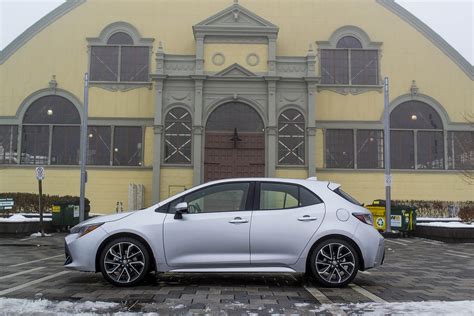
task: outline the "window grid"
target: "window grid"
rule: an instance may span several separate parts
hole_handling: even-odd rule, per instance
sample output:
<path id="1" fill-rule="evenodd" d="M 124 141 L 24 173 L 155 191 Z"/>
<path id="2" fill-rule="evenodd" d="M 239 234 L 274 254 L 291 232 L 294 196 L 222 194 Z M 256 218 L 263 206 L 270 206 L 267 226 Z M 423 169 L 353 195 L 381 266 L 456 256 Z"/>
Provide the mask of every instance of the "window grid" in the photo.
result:
<path id="1" fill-rule="evenodd" d="M 305 120 L 303 114 L 297 110 L 293 109 L 289 109 L 281 113 L 278 120 L 278 165 L 305 165 Z"/>
<path id="2" fill-rule="evenodd" d="M 167 113 L 165 120 L 164 143 L 164 155 L 163 162 L 169 164 L 191 164 L 192 162 L 191 158 L 192 136 L 192 119 L 189 111 L 183 108 L 174 108 Z"/>

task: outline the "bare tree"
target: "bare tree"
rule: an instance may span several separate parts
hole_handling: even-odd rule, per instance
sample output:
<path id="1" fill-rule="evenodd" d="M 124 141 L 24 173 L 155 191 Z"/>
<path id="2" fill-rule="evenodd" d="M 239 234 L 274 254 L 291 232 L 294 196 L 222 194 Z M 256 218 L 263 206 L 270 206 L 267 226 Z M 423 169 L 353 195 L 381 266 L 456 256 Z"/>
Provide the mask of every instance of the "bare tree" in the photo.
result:
<path id="1" fill-rule="evenodd" d="M 464 180 L 470 185 L 474 185 L 474 161 L 471 160 L 467 168 L 460 171 L 462 175 Z M 474 128 L 474 112 L 469 112 L 464 114 L 465 119 L 469 124 L 471 126 Z"/>

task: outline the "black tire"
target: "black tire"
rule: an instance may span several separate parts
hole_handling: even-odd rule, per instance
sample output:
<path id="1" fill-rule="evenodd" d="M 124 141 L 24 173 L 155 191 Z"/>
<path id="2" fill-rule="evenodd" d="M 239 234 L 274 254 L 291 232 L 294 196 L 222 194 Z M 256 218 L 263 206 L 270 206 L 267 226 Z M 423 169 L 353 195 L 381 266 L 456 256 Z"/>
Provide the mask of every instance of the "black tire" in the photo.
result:
<path id="1" fill-rule="evenodd" d="M 310 258 L 310 267 L 312 274 L 316 281 L 326 287 L 336 288 L 339 287 L 344 287 L 354 279 L 359 269 L 359 258 L 357 252 L 351 244 L 342 239 L 329 239 L 320 243 L 312 252 Z"/>
<path id="2" fill-rule="evenodd" d="M 102 275 L 107 281 L 116 286 L 125 287 L 134 286 L 142 282 L 149 272 L 150 270 L 150 255 L 147 249 L 141 241 L 131 237 L 119 237 L 108 242 L 100 254 L 100 266 Z M 131 255 L 136 254 L 137 255 L 128 257 L 130 249 Z"/>

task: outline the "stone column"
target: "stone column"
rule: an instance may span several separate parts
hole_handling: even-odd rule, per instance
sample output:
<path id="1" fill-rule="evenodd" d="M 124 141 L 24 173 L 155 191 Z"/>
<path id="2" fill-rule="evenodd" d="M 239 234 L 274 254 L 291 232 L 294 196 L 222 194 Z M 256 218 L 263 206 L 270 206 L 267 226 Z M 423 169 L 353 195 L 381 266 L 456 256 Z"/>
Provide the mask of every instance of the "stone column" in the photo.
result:
<path id="1" fill-rule="evenodd" d="M 152 190 L 152 202 L 155 203 L 160 200 L 160 175 L 162 148 L 162 143 L 163 125 L 162 121 L 163 85 L 163 80 L 158 80 L 155 84 L 155 115 L 153 129 L 154 129 L 153 148 L 153 167 Z"/>
<path id="2" fill-rule="evenodd" d="M 268 70 L 268 75 L 271 76 L 275 76 L 276 74 L 276 35 L 274 36 L 269 36 L 268 39 L 268 60 L 267 64 Z"/>
<path id="3" fill-rule="evenodd" d="M 204 36 L 201 36 L 201 35 L 196 37 L 196 57 L 195 74 L 198 75 L 202 75 L 204 72 Z"/>
<path id="4" fill-rule="evenodd" d="M 203 96 L 203 92 L 204 76 L 193 76 L 195 83 L 194 104 L 193 127 L 193 186 L 200 184 L 202 180 L 203 162 L 202 164 L 203 146 L 203 131 L 204 129 L 202 121 Z"/>
<path id="5" fill-rule="evenodd" d="M 156 56 L 156 75 L 152 77 L 155 82 L 155 96 L 154 105 L 155 113 L 153 129 L 154 129 L 153 148 L 153 158 L 152 193 L 152 202 L 155 203 L 159 202 L 160 198 L 160 175 L 162 148 L 163 120 L 162 121 L 163 98 L 163 86 L 165 77 L 164 72 L 164 59 L 165 55 L 163 49 L 162 43 L 160 41 Z"/>
<path id="6" fill-rule="evenodd" d="M 267 144 L 266 155 L 266 173 L 268 177 L 274 177 L 275 175 L 277 156 L 277 132 L 276 93 L 276 78 L 267 78 L 268 92 L 268 106 L 267 110 L 268 120 L 268 124 L 266 127 Z"/>
<path id="7" fill-rule="evenodd" d="M 315 119 L 316 97 L 316 84 L 310 80 L 307 84 L 307 107 L 308 105 L 307 114 L 307 125 L 306 129 L 307 143 L 307 156 L 308 176 L 311 177 L 316 176 L 316 159 L 315 144 L 316 134 Z"/>
<path id="8" fill-rule="evenodd" d="M 315 150 L 316 130 L 315 119 L 317 84 L 319 82 L 319 78 L 316 75 L 316 66 L 315 68 L 316 60 L 316 56 L 311 43 L 310 43 L 306 58 L 306 64 L 307 70 L 305 79 L 307 83 L 307 126 L 306 130 L 307 142 L 307 156 L 308 176 L 311 177 L 316 176 L 316 154 Z"/>

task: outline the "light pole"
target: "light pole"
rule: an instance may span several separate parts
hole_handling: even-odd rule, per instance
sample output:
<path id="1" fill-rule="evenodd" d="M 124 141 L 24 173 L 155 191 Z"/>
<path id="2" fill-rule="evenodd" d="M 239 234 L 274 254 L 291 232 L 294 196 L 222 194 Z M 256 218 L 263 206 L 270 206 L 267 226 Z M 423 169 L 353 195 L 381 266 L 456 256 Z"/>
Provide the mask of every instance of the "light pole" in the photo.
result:
<path id="1" fill-rule="evenodd" d="M 386 203 L 386 232 L 391 232 L 391 227 L 390 223 L 391 215 L 391 186 L 392 182 L 391 167 L 390 141 L 390 120 L 389 97 L 389 81 L 388 77 L 384 77 L 384 118 L 383 122 L 384 128 L 384 154 L 385 176 L 385 181 Z"/>
<path id="2" fill-rule="evenodd" d="M 88 73 L 85 73 L 84 78 L 84 103 L 82 119 L 81 132 L 81 146 L 80 173 L 80 208 L 79 221 L 81 222 L 85 220 L 85 187 L 87 180 L 87 173 L 86 168 L 88 145 L 87 131 L 88 127 L 88 94 L 89 82 Z"/>

